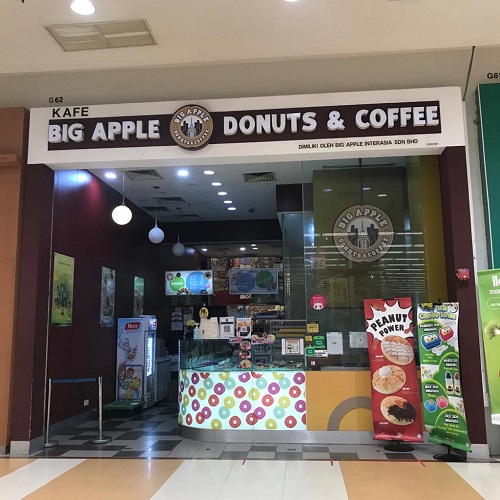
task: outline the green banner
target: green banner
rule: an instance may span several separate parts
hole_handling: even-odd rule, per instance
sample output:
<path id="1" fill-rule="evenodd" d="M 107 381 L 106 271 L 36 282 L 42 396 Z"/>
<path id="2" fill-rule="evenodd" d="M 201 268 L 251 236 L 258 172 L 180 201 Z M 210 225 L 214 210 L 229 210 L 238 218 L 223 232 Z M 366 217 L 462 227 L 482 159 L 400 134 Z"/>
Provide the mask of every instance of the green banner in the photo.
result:
<path id="1" fill-rule="evenodd" d="M 73 297 L 74 271 L 74 258 L 54 252 L 53 279 L 51 317 L 52 324 L 58 326 L 72 326 Z"/>
<path id="2" fill-rule="evenodd" d="M 429 432 L 429 441 L 435 443 L 446 445 L 469 452 L 471 448 L 468 432 L 461 383 L 458 334 L 459 303 L 425 303 L 418 305 L 418 339 L 425 429 Z"/>
<path id="3" fill-rule="evenodd" d="M 488 381 L 491 410 L 491 419 L 493 424 L 500 425 L 500 269 L 482 271 L 478 272 L 478 283 L 480 310 L 482 328 L 484 351 L 486 363 L 486 369 Z"/>

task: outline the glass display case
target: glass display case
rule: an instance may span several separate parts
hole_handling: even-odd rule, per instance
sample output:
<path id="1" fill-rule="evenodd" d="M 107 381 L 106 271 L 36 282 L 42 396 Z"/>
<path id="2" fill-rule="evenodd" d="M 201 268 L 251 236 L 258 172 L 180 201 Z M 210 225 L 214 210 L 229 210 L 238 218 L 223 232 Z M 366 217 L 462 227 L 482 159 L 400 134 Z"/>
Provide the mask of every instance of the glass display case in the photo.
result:
<path id="1" fill-rule="evenodd" d="M 199 340 L 192 339 L 184 340 L 179 340 L 180 368 L 187 369 L 202 370 L 208 372 L 250 370 L 254 371 L 285 370 L 304 370 L 305 364 L 303 338 L 283 338 L 270 336 L 269 340 L 263 337 L 253 339 L 221 339 Z"/>

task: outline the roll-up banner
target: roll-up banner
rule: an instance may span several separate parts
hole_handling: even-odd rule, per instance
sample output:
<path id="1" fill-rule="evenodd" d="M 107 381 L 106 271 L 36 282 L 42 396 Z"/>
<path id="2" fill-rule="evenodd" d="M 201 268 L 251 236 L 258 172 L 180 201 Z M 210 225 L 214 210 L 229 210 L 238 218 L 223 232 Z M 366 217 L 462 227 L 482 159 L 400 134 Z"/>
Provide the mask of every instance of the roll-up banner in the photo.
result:
<path id="1" fill-rule="evenodd" d="M 368 299 L 364 301 L 364 306 L 370 361 L 372 385 L 372 412 L 375 439 L 419 442 L 423 441 L 423 436 L 420 403 L 420 394 L 415 361 L 411 298 L 400 298 L 392 300 L 378 299 Z"/>
<path id="2" fill-rule="evenodd" d="M 478 272 L 478 286 L 479 292 L 480 314 L 482 327 L 483 341 L 491 409 L 491 420 L 493 424 L 500 425 L 500 269 L 488 270 Z"/>
<path id="3" fill-rule="evenodd" d="M 468 432 L 462 391 L 459 361 L 458 327 L 459 303 L 452 303 L 426 303 L 418 305 L 417 314 L 418 336 L 425 428 L 429 433 L 429 441 L 435 443 L 446 445 L 469 452 L 471 448 Z"/>

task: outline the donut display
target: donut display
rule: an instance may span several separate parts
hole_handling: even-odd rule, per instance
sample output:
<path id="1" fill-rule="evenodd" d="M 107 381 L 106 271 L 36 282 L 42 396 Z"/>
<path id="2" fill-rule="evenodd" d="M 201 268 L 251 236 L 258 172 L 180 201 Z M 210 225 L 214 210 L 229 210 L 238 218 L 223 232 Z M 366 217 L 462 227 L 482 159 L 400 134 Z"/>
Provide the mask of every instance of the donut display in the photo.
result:
<path id="1" fill-rule="evenodd" d="M 187 369 L 179 381 L 179 424 L 189 427 L 217 430 L 251 430 L 306 430 L 306 423 L 305 373 L 301 372 L 255 372 L 251 371 L 231 372 L 199 372 Z"/>
<path id="2" fill-rule="evenodd" d="M 394 335 L 389 335 L 382 340 L 381 347 L 382 352 L 387 359 L 391 362 L 398 365 L 408 365 L 414 360 L 414 354 L 412 346 L 405 338 Z"/>

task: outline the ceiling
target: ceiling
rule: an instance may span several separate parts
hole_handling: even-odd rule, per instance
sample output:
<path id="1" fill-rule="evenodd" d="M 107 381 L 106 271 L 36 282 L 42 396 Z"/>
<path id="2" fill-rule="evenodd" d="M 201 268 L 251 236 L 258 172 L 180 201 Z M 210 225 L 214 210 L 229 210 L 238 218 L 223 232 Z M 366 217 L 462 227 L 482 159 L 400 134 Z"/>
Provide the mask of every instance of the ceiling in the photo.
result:
<path id="1" fill-rule="evenodd" d="M 131 68 L 235 62 L 317 58 L 338 56 L 410 51 L 435 50 L 476 46 L 500 45 L 500 11 L 497 0 L 358 0 L 301 0 L 291 3 L 284 0 L 140 0 L 93 0 L 96 10 L 92 16 L 80 16 L 69 10 L 71 0 L 3 0 L 0 22 L 0 74 L 51 72 L 115 68 Z M 91 23 L 145 18 L 158 44 L 147 46 L 65 52 L 44 27 L 51 25 L 73 23 Z"/>

